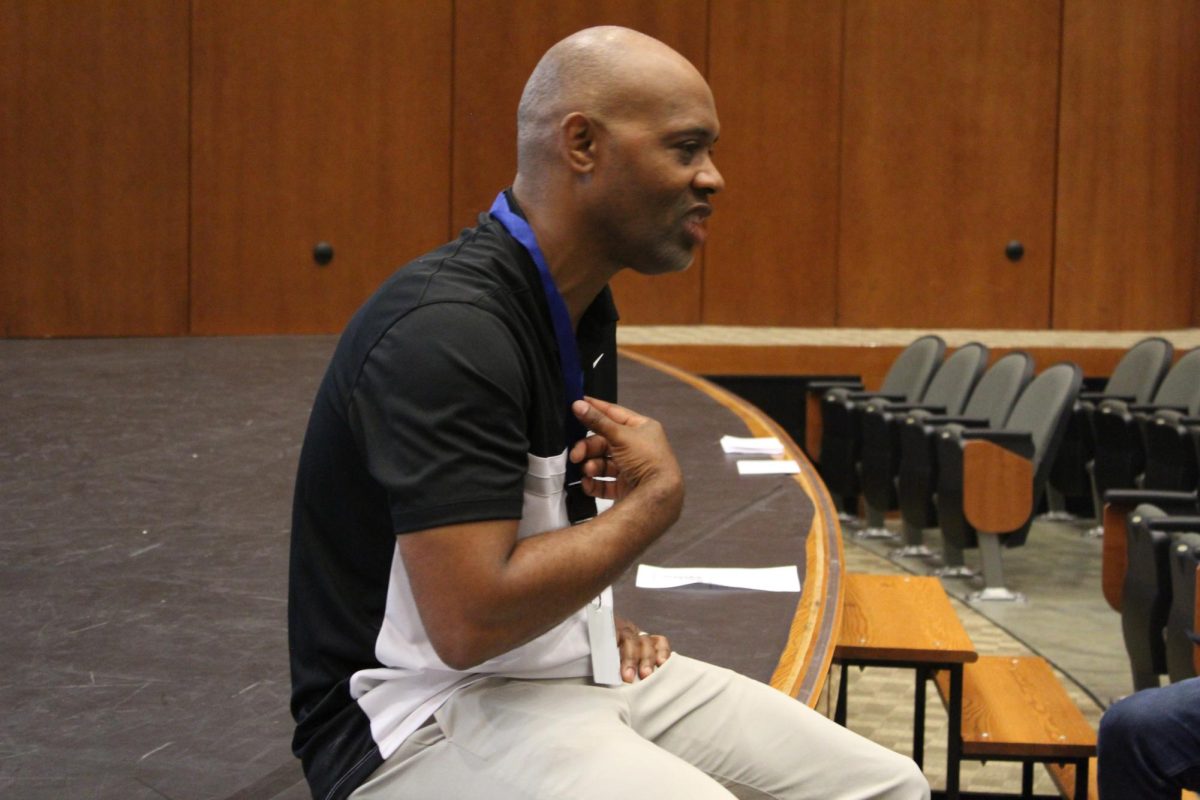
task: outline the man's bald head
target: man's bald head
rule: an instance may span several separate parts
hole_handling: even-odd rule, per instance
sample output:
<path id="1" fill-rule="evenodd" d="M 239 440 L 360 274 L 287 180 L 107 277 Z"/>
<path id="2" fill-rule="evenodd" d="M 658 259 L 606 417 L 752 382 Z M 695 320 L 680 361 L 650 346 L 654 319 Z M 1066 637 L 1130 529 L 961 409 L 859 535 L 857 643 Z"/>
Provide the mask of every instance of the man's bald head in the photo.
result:
<path id="1" fill-rule="evenodd" d="M 672 86 L 684 81 L 704 82 L 698 71 L 680 54 L 658 40 L 633 30 L 615 26 L 603 26 L 582 30 L 558 42 L 542 57 L 525 86 L 518 109 L 518 173 L 526 179 L 537 180 L 543 169 L 554 160 L 559 123 L 570 113 L 578 112 L 601 121 L 637 115 L 662 102 Z"/>

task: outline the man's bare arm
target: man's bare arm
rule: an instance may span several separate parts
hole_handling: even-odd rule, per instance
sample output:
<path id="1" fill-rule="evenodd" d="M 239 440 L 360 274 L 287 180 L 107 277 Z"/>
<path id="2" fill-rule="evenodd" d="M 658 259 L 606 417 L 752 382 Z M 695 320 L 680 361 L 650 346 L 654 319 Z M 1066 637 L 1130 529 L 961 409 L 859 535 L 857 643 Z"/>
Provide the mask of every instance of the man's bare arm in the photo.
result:
<path id="1" fill-rule="evenodd" d="M 580 420 L 603 440 L 619 475 L 618 502 L 607 512 L 586 523 L 517 540 L 517 521 L 491 521 L 456 525 L 399 535 L 399 546 L 423 623 L 438 656 L 451 668 L 466 669 L 512 649 L 551 629 L 616 580 L 629 565 L 680 516 L 683 497 L 683 477 L 660 424 L 615 404 L 590 399 L 573 407 Z"/>

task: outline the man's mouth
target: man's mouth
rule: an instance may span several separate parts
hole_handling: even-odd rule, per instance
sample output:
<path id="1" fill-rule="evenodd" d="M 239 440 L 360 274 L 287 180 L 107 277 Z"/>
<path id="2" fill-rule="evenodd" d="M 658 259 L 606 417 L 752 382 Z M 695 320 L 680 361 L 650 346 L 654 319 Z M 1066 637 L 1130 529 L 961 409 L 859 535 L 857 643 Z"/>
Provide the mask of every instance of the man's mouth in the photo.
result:
<path id="1" fill-rule="evenodd" d="M 712 207 L 706 204 L 696 206 L 688 212 L 684 219 L 684 228 L 688 236 L 695 245 L 703 245 L 708 236 L 706 224 L 706 219 L 712 214 Z"/>

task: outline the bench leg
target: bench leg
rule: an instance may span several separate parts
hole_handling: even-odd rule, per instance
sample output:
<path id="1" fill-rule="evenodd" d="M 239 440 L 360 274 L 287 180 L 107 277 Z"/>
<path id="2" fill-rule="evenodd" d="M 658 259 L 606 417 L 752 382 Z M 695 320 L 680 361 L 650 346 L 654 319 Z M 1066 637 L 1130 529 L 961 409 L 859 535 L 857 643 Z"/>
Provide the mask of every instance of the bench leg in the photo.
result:
<path id="1" fill-rule="evenodd" d="M 1022 798 L 1033 798 L 1033 782 L 1034 778 L 1033 774 L 1034 762 L 1027 760 L 1022 762 Z"/>
<path id="2" fill-rule="evenodd" d="M 963 693 L 963 664 L 954 664 L 949 666 L 950 678 L 950 687 L 948 713 L 948 729 L 946 796 L 947 800 L 959 800 L 960 769 L 963 745 L 961 732 Z"/>
<path id="3" fill-rule="evenodd" d="M 840 678 L 834 716 L 834 722 L 846 727 L 847 707 L 848 663 L 840 663 Z"/>
<path id="4" fill-rule="evenodd" d="M 917 766 L 923 768 L 925 717 L 926 693 L 926 683 L 930 676 L 928 669 L 920 665 L 916 670 L 916 679 L 914 709 L 913 752 L 913 759 Z"/>
<path id="5" fill-rule="evenodd" d="M 1076 764 L 1075 777 L 1075 785 L 1074 796 L 1075 800 L 1086 800 L 1089 795 L 1089 788 L 1088 784 L 1089 774 L 1089 763 L 1088 759 L 1082 759 Z"/>

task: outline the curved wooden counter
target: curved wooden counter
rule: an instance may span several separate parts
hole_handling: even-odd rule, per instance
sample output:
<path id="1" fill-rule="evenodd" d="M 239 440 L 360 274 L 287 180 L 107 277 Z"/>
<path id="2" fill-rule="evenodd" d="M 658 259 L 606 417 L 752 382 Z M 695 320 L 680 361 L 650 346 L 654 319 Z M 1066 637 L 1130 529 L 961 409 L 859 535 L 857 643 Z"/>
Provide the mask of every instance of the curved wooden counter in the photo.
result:
<path id="1" fill-rule="evenodd" d="M 840 531 L 832 501 L 811 463 L 781 428 L 753 405 L 702 378 L 638 354 L 621 351 L 620 402 L 659 420 L 666 428 L 685 474 L 687 493 L 684 512 L 678 524 L 646 552 L 640 562 L 660 566 L 775 566 L 796 563 L 804 581 L 798 601 L 796 595 L 705 587 L 645 591 L 634 587 L 635 570 L 631 569 L 616 586 L 618 612 L 649 630 L 669 635 L 676 650 L 753 676 L 814 707 L 831 662 L 840 622 L 844 572 Z M 723 435 L 776 437 L 783 441 L 787 458 L 795 459 L 802 469 L 799 475 L 741 477 L 735 469 L 739 456 L 724 455 L 718 440 Z"/>

